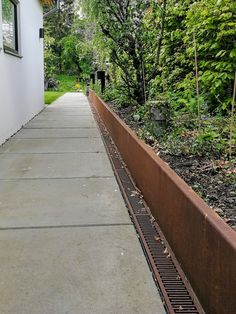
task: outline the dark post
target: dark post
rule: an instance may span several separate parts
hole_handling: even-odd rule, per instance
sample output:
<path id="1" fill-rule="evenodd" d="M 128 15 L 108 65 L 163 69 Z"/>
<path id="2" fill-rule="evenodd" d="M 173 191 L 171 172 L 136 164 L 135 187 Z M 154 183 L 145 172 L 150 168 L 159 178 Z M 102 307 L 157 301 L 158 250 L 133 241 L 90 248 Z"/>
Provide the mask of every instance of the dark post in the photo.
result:
<path id="1" fill-rule="evenodd" d="M 97 79 L 101 81 L 101 92 L 103 93 L 105 89 L 105 71 L 97 71 Z"/>
<path id="2" fill-rule="evenodd" d="M 90 74 L 90 78 L 92 81 L 93 86 L 95 83 L 95 74 L 93 73 Z"/>
<path id="3" fill-rule="evenodd" d="M 89 88 L 90 84 L 88 78 L 86 81 L 86 96 L 89 96 Z"/>

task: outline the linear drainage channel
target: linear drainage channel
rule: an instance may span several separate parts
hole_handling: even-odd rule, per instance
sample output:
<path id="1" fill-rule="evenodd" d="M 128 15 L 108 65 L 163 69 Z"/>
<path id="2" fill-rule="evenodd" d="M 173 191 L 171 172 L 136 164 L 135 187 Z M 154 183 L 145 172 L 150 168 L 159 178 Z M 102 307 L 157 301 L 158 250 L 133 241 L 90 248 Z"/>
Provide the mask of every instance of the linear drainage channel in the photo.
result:
<path id="1" fill-rule="evenodd" d="M 96 110 L 91 103 L 92 111 L 100 129 L 105 146 L 122 193 L 139 236 L 139 239 L 153 275 L 154 280 L 160 292 L 167 313 L 205 313 L 201 306 L 190 285 L 176 259 L 157 223 L 153 217 L 140 192 L 136 186 L 117 149 Z"/>

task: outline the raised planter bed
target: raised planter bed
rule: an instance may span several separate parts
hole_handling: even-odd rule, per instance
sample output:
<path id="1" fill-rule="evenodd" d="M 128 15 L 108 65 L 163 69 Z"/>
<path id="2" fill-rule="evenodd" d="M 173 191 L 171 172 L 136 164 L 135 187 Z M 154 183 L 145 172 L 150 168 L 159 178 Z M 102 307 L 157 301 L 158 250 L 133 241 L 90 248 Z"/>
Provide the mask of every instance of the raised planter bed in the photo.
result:
<path id="1" fill-rule="evenodd" d="M 236 233 L 190 188 L 166 163 L 155 154 L 153 150 L 137 137 L 133 131 L 92 91 L 89 96 L 91 102 L 98 112 L 118 149 L 138 187 L 141 191 L 154 216 L 162 230 L 201 303 L 207 313 L 232 314 L 236 312 Z"/>

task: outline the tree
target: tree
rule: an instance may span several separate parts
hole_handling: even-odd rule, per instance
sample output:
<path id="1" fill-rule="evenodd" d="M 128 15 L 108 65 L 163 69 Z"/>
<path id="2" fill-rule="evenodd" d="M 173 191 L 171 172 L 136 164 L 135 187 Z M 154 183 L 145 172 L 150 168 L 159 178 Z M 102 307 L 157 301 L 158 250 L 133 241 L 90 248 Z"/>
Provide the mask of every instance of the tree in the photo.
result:
<path id="1" fill-rule="evenodd" d="M 140 104 L 144 104 L 145 100 L 148 95 L 149 85 L 152 79 L 157 76 L 160 59 L 165 23 L 165 17 L 167 1 L 147 1 L 139 0 L 135 1 L 125 0 L 118 1 L 114 0 L 86 0 L 82 0 L 83 8 L 90 18 L 96 21 L 99 28 L 105 38 L 108 52 L 111 62 L 118 66 L 121 70 L 121 77 L 128 95 Z"/>
<path id="2" fill-rule="evenodd" d="M 81 18 L 80 14 L 78 14 L 79 10 L 74 0 L 61 1 L 60 10 L 57 14 L 51 16 L 46 20 L 45 25 L 46 34 L 45 37 L 45 68 L 46 78 L 49 78 L 49 75 L 53 76 L 57 73 L 64 73 L 75 74 L 79 77 L 84 77 L 89 75 L 92 69 L 93 57 L 93 50 L 91 41 L 93 37 L 93 25 L 84 18 Z"/>
<path id="3" fill-rule="evenodd" d="M 70 33 L 61 40 L 62 54 L 61 54 L 63 62 L 62 65 L 63 69 L 66 71 L 77 74 L 80 78 L 80 76 L 88 77 L 92 71 L 93 57 L 92 32 L 91 25 L 86 19 L 82 19 L 77 17 L 74 22 L 73 26 L 71 28 Z"/>
<path id="4" fill-rule="evenodd" d="M 50 48 L 55 57 L 55 67 L 62 73 L 63 62 L 62 55 L 62 49 L 63 39 L 70 34 L 70 31 L 73 25 L 76 14 L 75 9 L 75 0 L 68 0 L 66 1 L 60 1 L 60 10 L 46 19 L 44 27 L 45 27 L 46 35 L 47 36 L 54 39 L 54 43 L 50 45 Z"/>

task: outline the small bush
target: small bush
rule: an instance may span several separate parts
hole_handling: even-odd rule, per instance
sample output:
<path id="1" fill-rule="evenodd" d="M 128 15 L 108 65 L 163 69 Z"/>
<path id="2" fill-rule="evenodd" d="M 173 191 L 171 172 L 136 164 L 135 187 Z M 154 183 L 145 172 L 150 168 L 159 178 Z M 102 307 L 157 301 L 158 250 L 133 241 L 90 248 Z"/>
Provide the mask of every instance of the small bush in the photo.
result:
<path id="1" fill-rule="evenodd" d="M 58 89 L 59 83 L 59 81 L 54 78 L 50 78 L 50 80 L 49 78 L 47 83 L 48 85 L 48 89 L 54 90 Z"/>

